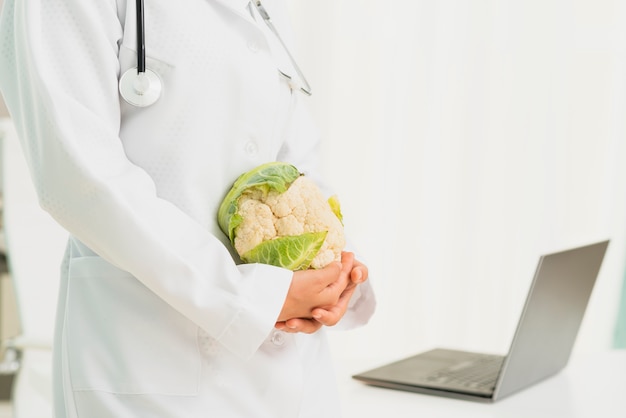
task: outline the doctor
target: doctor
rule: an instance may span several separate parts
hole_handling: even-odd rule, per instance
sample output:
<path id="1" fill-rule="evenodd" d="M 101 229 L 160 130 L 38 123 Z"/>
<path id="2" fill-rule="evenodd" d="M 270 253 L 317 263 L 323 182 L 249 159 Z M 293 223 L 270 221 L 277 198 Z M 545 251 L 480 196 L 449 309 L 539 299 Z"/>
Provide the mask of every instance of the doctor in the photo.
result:
<path id="1" fill-rule="evenodd" d="M 57 418 L 232 417 L 280 418 L 340 416 L 325 327 L 351 328 L 366 323 L 376 304 L 367 279 L 367 268 L 347 252 L 341 262 L 318 271 L 293 272 L 266 265 L 238 265 L 215 219 L 219 202 L 238 175 L 266 161 L 286 160 L 311 176 L 318 176 L 318 140 L 310 120 L 302 106 L 298 71 L 279 38 L 288 34 L 284 0 L 263 0 L 277 32 L 263 18 L 261 10 L 247 0 L 145 0 L 145 63 L 163 85 L 155 104 L 142 108 L 120 99 L 118 85 L 121 75 L 138 64 L 138 15 L 135 0 L 5 0 L 0 25 L 0 86 L 13 116 L 42 207 L 70 232 L 58 302 L 54 373 L 55 406 Z"/>

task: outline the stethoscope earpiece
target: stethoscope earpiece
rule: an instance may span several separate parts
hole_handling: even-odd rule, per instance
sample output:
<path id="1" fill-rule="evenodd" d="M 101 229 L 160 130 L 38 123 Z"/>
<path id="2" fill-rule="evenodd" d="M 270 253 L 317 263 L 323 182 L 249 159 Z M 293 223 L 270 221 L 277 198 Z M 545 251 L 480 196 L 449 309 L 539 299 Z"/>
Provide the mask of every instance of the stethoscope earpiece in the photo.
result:
<path id="1" fill-rule="evenodd" d="M 137 68 L 131 68 L 124 73 L 120 79 L 119 84 L 119 88 L 120 94 L 125 101 L 134 106 L 141 107 L 148 107 L 155 103 L 160 97 L 162 89 L 162 83 L 160 77 L 153 71 L 145 68 L 144 72 L 139 72 Z"/>

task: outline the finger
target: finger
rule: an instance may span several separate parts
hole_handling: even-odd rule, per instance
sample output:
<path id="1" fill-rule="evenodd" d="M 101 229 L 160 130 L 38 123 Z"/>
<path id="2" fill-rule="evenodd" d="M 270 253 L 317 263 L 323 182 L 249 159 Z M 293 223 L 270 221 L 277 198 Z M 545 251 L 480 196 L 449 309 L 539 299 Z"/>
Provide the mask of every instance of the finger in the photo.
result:
<path id="1" fill-rule="evenodd" d="M 351 252 L 343 251 L 341 255 L 341 263 L 342 267 L 341 272 L 343 273 L 347 273 L 353 269 L 355 261 L 354 253 Z"/>
<path id="2" fill-rule="evenodd" d="M 303 280 L 307 281 L 309 285 L 321 290 L 336 282 L 344 267 L 341 262 L 333 262 L 322 268 L 324 269 L 316 270 L 312 269 L 299 271 L 294 273 L 302 276 Z"/>
<path id="3" fill-rule="evenodd" d="M 316 308 L 313 312 L 313 316 L 316 321 L 321 324 L 327 326 L 334 326 L 340 321 L 343 316 L 344 311 L 342 311 L 342 308 L 337 305 L 333 305 L 332 307 L 326 308 Z"/>
<path id="4" fill-rule="evenodd" d="M 367 266 L 359 261 L 355 259 L 354 262 L 354 267 L 352 271 L 350 276 L 353 283 L 359 284 L 364 282 L 368 279 L 368 275 L 369 275 Z"/>
<path id="5" fill-rule="evenodd" d="M 315 332 L 321 328 L 323 324 L 322 324 L 315 320 L 302 318 L 296 318 L 285 321 L 285 326 L 282 330 L 289 333 L 305 333 L 310 334 Z"/>
<path id="6" fill-rule="evenodd" d="M 338 274 L 338 279 L 329 285 L 328 288 L 337 292 L 337 295 L 344 291 L 344 290 L 350 281 L 350 275 L 353 268 L 354 254 L 350 252 L 342 252 L 341 265 L 341 269 Z"/>
<path id="7" fill-rule="evenodd" d="M 317 308 L 312 311 L 312 315 L 315 320 L 326 326 L 334 326 L 339 322 L 347 310 L 349 302 L 357 286 L 351 283 L 341 295 L 337 303 L 331 306 L 323 308 Z"/>
<path id="8" fill-rule="evenodd" d="M 351 271 L 350 276 L 352 282 L 356 284 L 360 284 L 366 281 L 368 276 L 368 272 L 366 267 L 362 265 L 358 265 L 360 266 L 357 266 Z"/>

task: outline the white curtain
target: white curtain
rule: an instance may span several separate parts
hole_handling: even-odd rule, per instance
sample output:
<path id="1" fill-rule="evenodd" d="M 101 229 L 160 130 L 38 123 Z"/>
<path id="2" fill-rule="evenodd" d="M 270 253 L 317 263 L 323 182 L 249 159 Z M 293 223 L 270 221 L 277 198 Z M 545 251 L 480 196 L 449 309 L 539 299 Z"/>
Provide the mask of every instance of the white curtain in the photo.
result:
<path id="1" fill-rule="evenodd" d="M 309 102 L 324 141 L 326 170 L 342 201 L 348 233 L 371 268 L 371 277 L 378 294 L 379 310 L 370 325 L 357 331 L 331 335 L 336 356 L 356 360 L 355 367 L 395 359 L 436 345 L 501 353 L 507 352 L 539 255 L 607 238 L 612 240 L 573 354 L 610 348 L 624 266 L 626 213 L 626 1 L 541 0 L 521 1 L 473 0 L 289 0 L 296 34 L 296 56 L 314 91 Z"/>

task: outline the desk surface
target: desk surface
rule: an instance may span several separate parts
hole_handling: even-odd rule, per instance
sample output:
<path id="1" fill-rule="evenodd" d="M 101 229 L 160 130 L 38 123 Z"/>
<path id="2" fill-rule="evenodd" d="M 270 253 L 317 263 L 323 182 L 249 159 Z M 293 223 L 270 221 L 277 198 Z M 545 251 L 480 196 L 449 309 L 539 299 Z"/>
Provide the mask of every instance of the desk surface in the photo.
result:
<path id="1" fill-rule="evenodd" d="M 364 370 L 347 371 L 345 367 L 339 367 L 339 383 L 343 406 L 343 418 L 419 417 L 438 418 L 456 417 L 471 418 L 587 418 L 599 416 L 606 418 L 626 418 L 626 350 L 615 350 L 593 356 L 589 355 L 573 358 L 565 369 L 557 375 L 524 390 L 492 404 L 486 404 L 419 394 L 369 386 L 350 377 L 353 372 L 359 372 Z"/>

